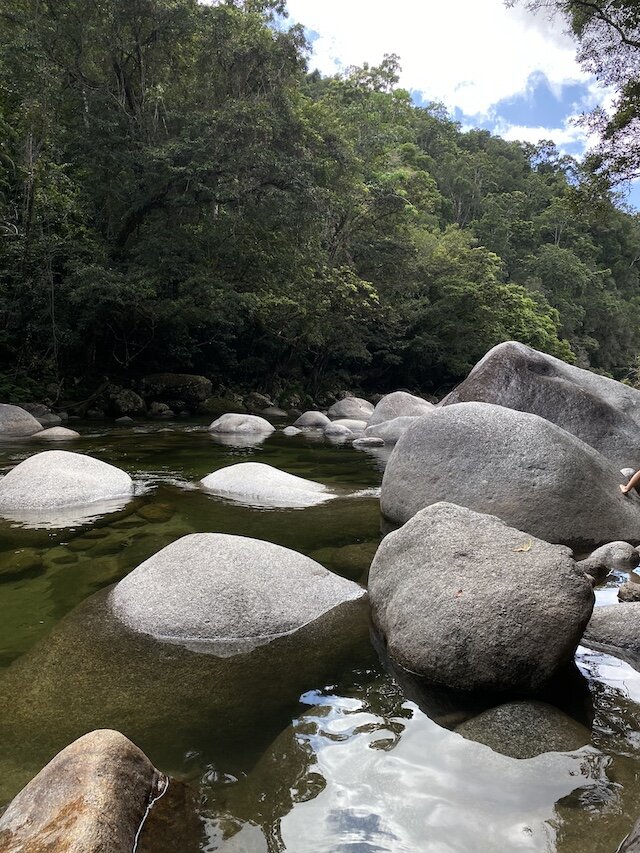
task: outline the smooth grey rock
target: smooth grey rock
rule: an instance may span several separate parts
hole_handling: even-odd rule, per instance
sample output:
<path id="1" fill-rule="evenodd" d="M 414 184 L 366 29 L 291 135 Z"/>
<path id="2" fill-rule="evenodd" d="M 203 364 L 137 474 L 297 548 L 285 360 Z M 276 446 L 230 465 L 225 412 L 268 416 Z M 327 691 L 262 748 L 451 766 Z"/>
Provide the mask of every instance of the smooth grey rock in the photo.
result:
<path id="1" fill-rule="evenodd" d="M 331 422 L 331 426 L 341 426 L 349 430 L 353 433 L 363 433 L 367 425 L 365 420 L 346 419 L 338 419 Z M 325 427 L 325 434 L 330 426 Z"/>
<path id="2" fill-rule="evenodd" d="M 39 416 L 35 419 L 38 420 L 42 427 L 54 427 L 62 423 L 61 417 L 56 414 L 50 412 Z"/>
<path id="3" fill-rule="evenodd" d="M 82 454 L 59 450 L 50 450 L 33 455 L 8 472 L 0 481 L 0 512 L 15 510 L 44 510 L 63 507 L 82 506 L 95 502 L 133 495 L 133 481 L 127 473 L 102 461 Z"/>
<path id="4" fill-rule="evenodd" d="M 260 415 L 267 417 L 280 418 L 287 418 L 287 412 L 275 406 L 270 406 L 260 411 Z"/>
<path id="5" fill-rule="evenodd" d="M 6 436 L 10 437 L 29 436 L 41 431 L 42 427 L 39 421 L 29 413 L 20 407 L 7 404 L 0 403 L 0 437 Z"/>
<path id="6" fill-rule="evenodd" d="M 207 491 L 252 505 L 279 507 L 301 507 L 313 506 L 338 496 L 322 484 L 289 474 L 267 464 L 252 462 L 247 462 L 224 467 L 203 478 L 200 483 Z"/>
<path id="7" fill-rule="evenodd" d="M 221 434 L 269 434 L 275 431 L 275 427 L 264 418 L 253 415 L 228 413 L 223 415 L 211 423 L 209 427 L 210 432 Z"/>
<path id="8" fill-rule="evenodd" d="M 510 525 L 547 541 L 571 545 L 577 550 L 588 550 L 613 540 L 640 541 L 640 497 L 634 494 L 624 496 L 620 493 L 617 469 L 594 449 L 551 422 L 537 416 L 486 403 L 464 403 L 435 409 L 429 417 L 419 419 L 409 427 L 396 445 L 387 464 L 381 488 L 381 510 L 394 523 L 403 523 L 425 506 L 444 500 L 478 511 L 497 515 Z"/>
<path id="9" fill-rule="evenodd" d="M 323 429 L 330 423 L 330 419 L 324 413 L 317 411 L 306 411 L 294 422 L 294 426 L 301 428 Z"/>
<path id="10" fill-rule="evenodd" d="M 212 386 L 211 381 L 201 375 L 162 373 L 145 376 L 141 384 L 141 393 L 144 399 L 166 401 L 183 400 L 189 405 L 196 405 L 211 396 Z"/>
<path id="11" fill-rule="evenodd" d="M 347 397 L 333 404 L 328 411 L 328 415 L 331 420 L 347 419 L 367 421 L 373 413 L 374 409 L 373 405 L 364 399 L 355 397 Z"/>
<path id="12" fill-rule="evenodd" d="M 81 436 L 77 431 L 58 426 L 46 429 L 36 434 L 33 438 L 49 440 L 63 440 L 77 438 Z"/>
<path id="13" fill-rule="evenodd" d="M 618 598 L 621 603 L 636 602 L 640 602 L 640 583 L 629 581 L 620 586 L 618 590 Z"/>
<path id="14" fill-rule="evenodd" d="M 58 753 L 14 799 L 0 818 L 0 849 L 5 853 L 24 853 L 31 850 L 64 851 L 68 853 L 118 853 L 134 849 L 137 833 L 146 812 L 149 800 L 167 785 L 167 780 L 154 767 L 144 753 L 123 735 L 113 730 L 97 730 L 83 736 Z"/>
<path id="15" fill-rule="evenodd" d="M 395 444 L 409 427 L 418 419 L 413 416 L 403 416 L 371 426 L 367 426 L 364 436 L 381 438 L 385 444 Z"/>
<path id="16" fill-rule="evenodd" d="M 349 438 L 354 436 L 354 433 L 345 425 L 337 423 L 330 423 L 324 428 L 323 433 L 326 437 L 335 438 Z"/>
<path id="17" fill-rule="evenodd" d="M 116 585 L 111 594 L 111 603 L 115 615 L 131 629 L 162 640 L 196 648 L 214 642 L 218 655 L 227 645 L 231 654 L 250 649 L 297 630 L 321 617 L 324 613 L 366 595 L 361 587 L 332 573 L 306 556 L 272 543 L 229 534 L 201 533 L 186 536 L 167 546 L 142 564 Z"/>
<path id="18" fill-rule="evenodd" d="M 129 416 L 123 416 L 115 419 L 115 423 L 122 424 L 129 424 L 134 423 L 134 419 Z"/>
<path id="19" fill-rule="evenodd" d="M 294 426 L 287 426 L 282 430 L 283 434 L 290 437 L 300 434 L 302 430 Z"/>
<path id="20" fill-rule="evenodd" d="M 498 404 L 506 407 L 539 415 L 580 438 L 620 466 L 640 467 L 640 443 L 637 438 L 640 425 L 640 391 L 616 381 L 576 367 L 517 342 L 512 341 L 500 344 L 489 351 L 473 369 L 467 378 L 441 402 L 442 406 L 463 402 L 476 401 Z"/>
<path id="21" fill-rule="evenodd" d="M 398 664 L 436 684 L 460 690 L 534 691 L 554 675 L 559 668 L 571 660 L 593 608 L 594 596 L 591 586 L 572 559 L 568 548 L 547 543 L 506 525 L 501 519 L 477 513 L 450 503 L 437 503 L 419 512 L 401 528 L 383 539 L 369 572 L 369 591 L 374 621 L 386 639 L 388 655 Z"/>
<path id="22" fill-rule="evenodd" d="M 487 745 L 494 751 L 516 759 L 529 759 L 546 752 L 568 752 L 576 750 L 590 743 L 591 733 L 586 727 L 555 707 L 544 702 L 520 700 L 507 703 L 490 709 L 457 727 L 454 731 L 466 738 Z"/>
<path id="23" fill-rule="evenodd" d="M 385 442 L 382 438 L 371 436 L 367 436 L 353 440 L 353 447 L 359 448 L 372 447 L 379 447 L 384 446 Z"/>
<path id="24" fill-rule="evenodd" d="M 418 417 L 427 415 L 433 410 L 434 405 L 428 401 L 403 391 L 397 391 L 384 396 L 378 403 L 368 421 L 368 427 L 374 426 L 401 417 Z"/>
<path id="25" fill-rule="evenodd" d="M 613 654 L 622 657 L 637 669 L 640 669 L 640 602 L 631 602 L 623 604 L 604 605 L 595 608 L 584 634 L 583 640 L 584 644 Z"/>
<path id="26" fill-rule="evenodd" d="M 621 541 L 615 541 L 606 544 L 592 552 L 586 559 L 582 560 L 578 564 L 585 572 L 597 576 L 592 569 L 598 570 L 602 568 L 608 570 L 631 571 L 640 564 L 640 555 L 634 546 L 627 542 Z"/>

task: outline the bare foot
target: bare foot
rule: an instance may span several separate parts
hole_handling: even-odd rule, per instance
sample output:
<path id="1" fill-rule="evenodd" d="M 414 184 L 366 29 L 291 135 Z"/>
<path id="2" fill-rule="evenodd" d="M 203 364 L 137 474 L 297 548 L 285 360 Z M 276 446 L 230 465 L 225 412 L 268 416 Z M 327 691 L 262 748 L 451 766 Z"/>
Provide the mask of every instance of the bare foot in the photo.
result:
<path id="1" fill-rule="evenodd" d="M 620 484 L 619 487 L 621 492 L 626 495 L 626 493 L 627 495 L 629 490 L 628 487 L 622 484 Z"/>

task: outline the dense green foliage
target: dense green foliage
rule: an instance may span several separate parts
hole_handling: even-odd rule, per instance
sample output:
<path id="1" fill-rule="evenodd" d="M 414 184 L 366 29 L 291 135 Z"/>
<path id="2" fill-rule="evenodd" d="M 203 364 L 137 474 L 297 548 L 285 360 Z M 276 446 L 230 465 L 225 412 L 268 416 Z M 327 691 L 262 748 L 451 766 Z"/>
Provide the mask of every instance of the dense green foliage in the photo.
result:
<path id="1" fill-rule="evenodd" d="M 589 156 L 590 168 L 595 175 L 609 183 L 617 183 L 640 177 L 640 3 L 636 0 L 507 0 L 507 6 L 523 1 L 530 10 L 562 14 L 578 42 L 578 59 L 586 71 L 593 75 L 613 92 L 613 101 L 610 110 L 599 108 L 583 118 L 584 122 L 597 132 L 599 141 Z"/>
<path id="2" fill-rule="evenodd" d="M 338 383 L 378 390 L 404 385 L 431 391 L 458 381 L 490 346 L 511 337 L 592 368 L 624 376 L 640 349 L 639 224 L 601 195 L 594 199 L 576 164 L 547 145 L 535 147 L 506 142 L 483 131 L 462 132 L 437 105 L 419 109 L 397 85 L 397 58 L 329 79 L 307 72 L 302 29 L 286 27 L 280 3 L 251 0 L 204 5 L 188 0 L 11 0 L 0 9 L 0 346 L 7 386 L 32 380 L 74 381 L 138 375 L 156 369 L 203 372 L 219 384 L 251 386 L 274 392 L 296 385 L 313 393 Z"/>

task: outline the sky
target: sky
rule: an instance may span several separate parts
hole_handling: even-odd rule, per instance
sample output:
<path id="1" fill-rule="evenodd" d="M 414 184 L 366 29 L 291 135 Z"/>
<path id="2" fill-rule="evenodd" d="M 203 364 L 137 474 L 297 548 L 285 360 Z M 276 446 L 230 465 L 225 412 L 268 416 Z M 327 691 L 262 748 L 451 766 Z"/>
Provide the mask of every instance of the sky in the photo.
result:
<path id="1" fill-rule="evenodd" d="M 508 9 L 502 0 L 384 0 L 287 0 L 290 20 L 304 25 L 311 45 L 310 66 L 329 76 L 352 65 L 377 65 L 386 53 L 398 53 L 402 68 L 400 85 L 410 91 L 417 105 L 439 100 L 464 128 L 483 127 L 509 140 L 529 141 L 553 140 L 561 151 L 580 158 L 591 142 L 586 131 L 572 122 L 575 117 L 599 104 L 606 105 L 611 97 L 577 64 L 575 43 L 566 32 L 564 20 L 528 12 L 522 5 Z M 640 182 L 633 187 L 628 201 L 640 209 Z"/>

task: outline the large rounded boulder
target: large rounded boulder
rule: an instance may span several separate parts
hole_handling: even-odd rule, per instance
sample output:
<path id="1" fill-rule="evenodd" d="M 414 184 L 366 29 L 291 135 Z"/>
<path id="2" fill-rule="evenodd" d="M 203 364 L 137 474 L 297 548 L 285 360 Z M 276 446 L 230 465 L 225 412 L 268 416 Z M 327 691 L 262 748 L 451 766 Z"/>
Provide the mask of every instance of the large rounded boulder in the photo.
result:
<path id="1" fill-rule="evenodd" d="M 25 410 L 17 406 L 0 403 L 0 437 L 15 437 L 30 436 L 42 431 L 42 425 L 35 417 Z"/>
<path id="2" fill-rule="evenodd" d="M 442 401 L 442 406 L 471 401 L 487 402 L 539 415 L 580 438 L 620 466 L 640 467 L 640 391 L 616 381 L 576 367 L 517 342 L 501 343 L 489 351 L 473 369 L 467 378 Z"/>
<path id="3" fill-rule="evenodd" d="M 18 793 L 0 819 L 0 849 L 5 853 L 25 853 L 29 851 L 66 851 L 70 853 L 122 853 L 135 849 L 138 833 L 151 799 L 166 788 L 169 781 L 157 771 L 143 752 L 118 731 L 98 730 L 84 735 L 61 751 Z"/>
<path id="4" fill-rule="evenodd" d="M 619 472 L 602 455 L 573 435 L 539 416 L 485 403 L 463 403 L 435 409 L 429 417 L 418 419 L 401 437 L 389 459 L 382 484 L 381 505 L 383 514 L 393 522 L 402 524 L 424 507 L 443 500 L 500 517 L 508 524 L 551 542 L 568 544 L 578 549 L 589 550 L 615 540 L 640 542 L 640 498 L 634 495 L 623 496 L 619 489 Z"/>
<path id="5" fill-rule="evenodd" d="M 279 507 L 303 507 L 312 506 L 337 497 L 328 487 L 320 483 L 295 476 L 263 463 L 247 462 L 224 467 L 203 478 L 200 483 L 208 492 L 254 506 Z"/>
<path id="6" fill-rule="evenodd" d="M 275 432 L 275 427 L 264 418 L 258 416 L 246 414 L 227 413 L 213 421 L 209 427 L 209 431 L 215 434 L 227 435 L 240 434 L 267 435 Z"/>
<path id="7" fill-rule="evenodd" d="M 326 415 L 318 411 L 310 410 L 305 412 L 297 418 L 293 425 L 301 429 L 323 429 L 330 423 L 330 419 Z"/>
<path id="8" fill-rule="evenodd" d="M 369 572 L 369 591 L 374 621 L 387 642 L 387 651 L 392 660 L 434 684 L 462 691 L 536 691 L 572 658 L 593 609 L 594 595 L 590 584 L 563 546 L 553 545 L 506 525 L 502 520 L 445 502 L 423 509 L 401 528 L 383 539 Z"/>
<path id="9" fill-rule="evenodd" d="M 404 391 L 397 391 L 386 395 L 378 402 L 368 422 L 369 427 L 401 417 L 418 417 L 427 415 L 434 409 L 434 405 L 428 401 Z"/>
<path id="10" fill-rule="evenodd" d="M 79 507 L 102 501 L 131 496 L 134 490 L 133 481 L 127 473 L 105 462 L 82 454 L 59 450 L 52 450 L 35 454 L 22 462 L 6 474 L 0 481 L 0 513 L 7 511 L 38 511 L 69 507 Z"/>
<path id="11" fill-rule="evenodd" d="M 328 411 L 328 416 L 331 420 L 348 419 L 368 421 L 374 410 L 374 406 L 369 402 L 361 398 L 353 397 L 346 397 L 331 406 Z"/>
<path id="12" fill-rule="evenodd" d="M 160 551 L 135 569 L 114 588 L 110 598 L 114 614 L 132 630 L 192 648 L 207 645 L 224 650 L 251 649 L 277 637 L 289 634 L 319 619 L 327 612 L 361 598 L 365 593 L 361 587 L 332 573 L 306 556 L 273 543 L 230 534 L 202 533 L 185 536 Z"/>

